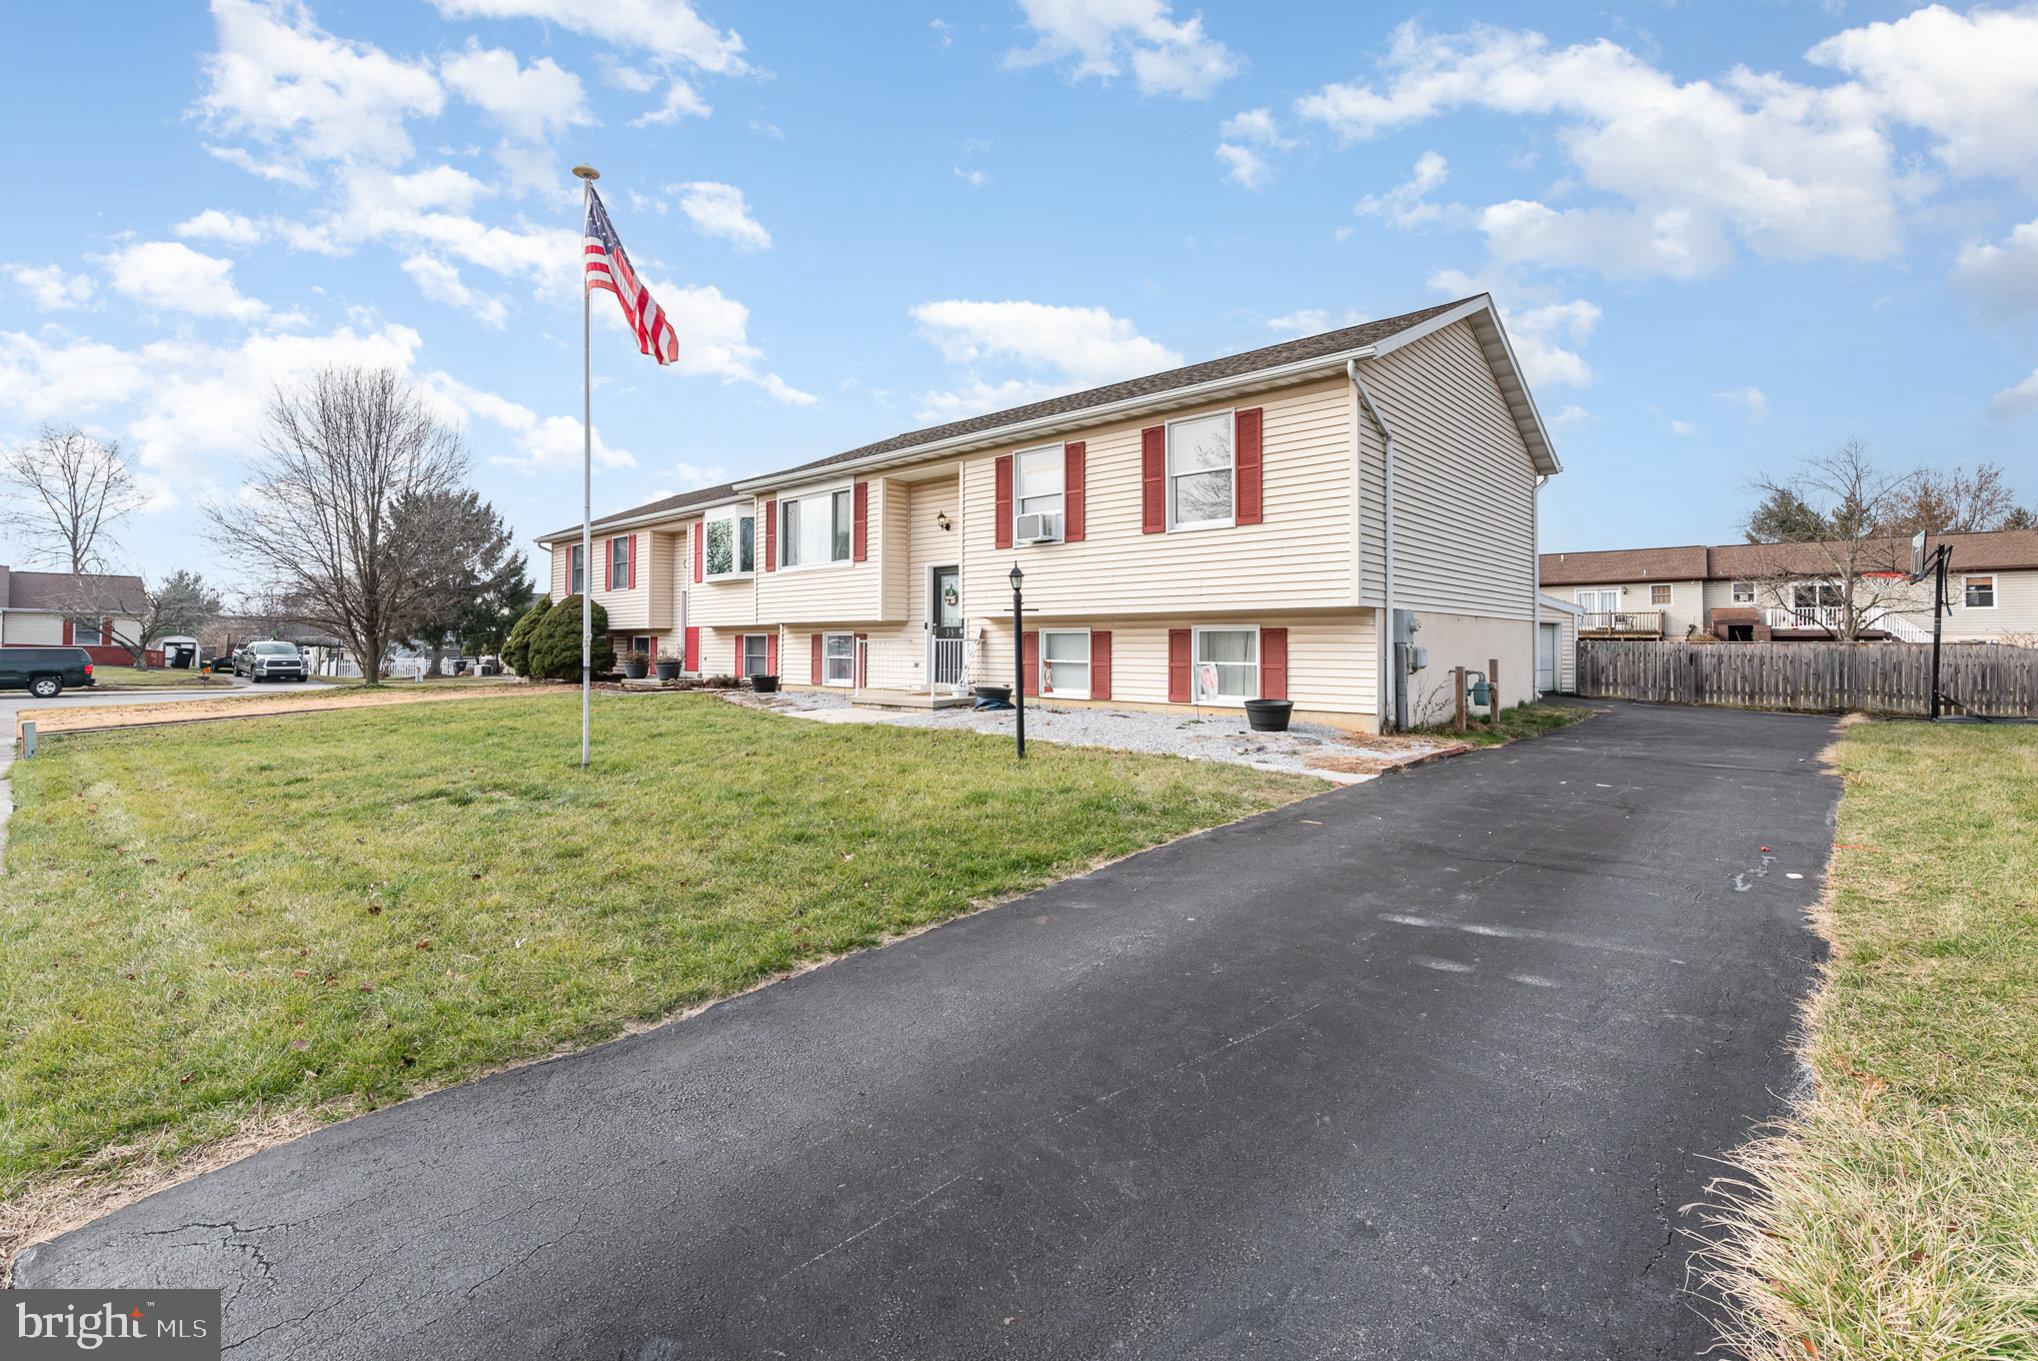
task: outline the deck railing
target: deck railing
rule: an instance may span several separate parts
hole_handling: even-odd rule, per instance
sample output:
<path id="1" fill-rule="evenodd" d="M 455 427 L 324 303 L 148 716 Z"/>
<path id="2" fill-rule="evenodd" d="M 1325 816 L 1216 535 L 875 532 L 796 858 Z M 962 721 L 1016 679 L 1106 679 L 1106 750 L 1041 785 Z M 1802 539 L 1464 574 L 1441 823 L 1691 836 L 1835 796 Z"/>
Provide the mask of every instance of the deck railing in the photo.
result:
<path id="1" fill-rule="evenodd" d="M 972 685 L 976 650 L 974 640 L 968 638 L 934 639 L 917 636 L 902 638 L 867 639 L 857 642 L 857 688 L 915 693 L 968 694 Z"/>
<path id="2" fill-rule="evenodd" d="M 1664 611 L 1611 611 L 1607 612 L 1586 612 L 1581 616 L 1579 627 L 1581 636 L 1620 635 L 1630 637 L 1661 637 L 1664 629 Z"/>

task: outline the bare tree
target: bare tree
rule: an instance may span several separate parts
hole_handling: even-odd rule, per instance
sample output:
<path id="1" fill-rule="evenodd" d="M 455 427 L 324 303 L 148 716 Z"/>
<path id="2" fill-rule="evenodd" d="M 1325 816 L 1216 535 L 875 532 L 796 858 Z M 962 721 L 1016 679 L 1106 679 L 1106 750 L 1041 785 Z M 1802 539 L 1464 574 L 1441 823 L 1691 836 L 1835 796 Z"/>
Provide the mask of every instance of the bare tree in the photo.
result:
<path id="1" fill-rule="evenodd" d="M 1777 542 L 1763 556 L 1757 586 L 1785 608 L 1816 608 L 1822 618 L 1830 613 L 1832 631 L 1841 641 L 1853 641 L 1891 616 L 1919 609 L 1918 593 L 1903 575 L 1908 565 L 1908 542 L 1890 532 L 1915 476 L 1890 472 L 1875 465 L 1862 442 L 1851 438 L 1832 453 L 1806 460 L 1791 477 L 1758 479 L 1754 488 L 1768 504 L 1792 504 L 1809 508 L 1824 531 L 1820 536 Z M 1800 589 L 1810 592 L 1810 601 L 1796 598 Z"/>
<path id="2" fill-rule="evenodd" d="M 2004 468 L 1984 461 L 1971 474 L 1964 468 L 1917 470 L 1894 500 L 1886 527 L 1891 534 L 1906 538 L 1919 530 L 1960 533 L 1985 532 L 2016 525 L 2005 524 L 2019 510 Z"/>
<path id="3" fill-rule="evenodd" d="M 272 394 L 260 446 L 241 500 L 230 506 L 207 507 L 226 549 L 301 617 L 346 640 L 367 684 L 379 684 L 383 655 L 416 616 L 433 577 L 428 565 L 437 548 L 428 536 L 396 532 L 398 508 L 456 490 L 468 464 L 458 432 L 440 423 L 420 394 L 389 369 L 326 368 Z"/>
<path id="4" fill-rule="evenodd" d="M 74 427 L 45 426 L 37 438 L 0 456 L 0 523 L 25 549 L 29 563 L 57 565 L 75 574 L 99 570 L 108 558 L 101 545 L 119 521 L 139 508 L 146 500 L 118 443 L 99 440 Z"/>

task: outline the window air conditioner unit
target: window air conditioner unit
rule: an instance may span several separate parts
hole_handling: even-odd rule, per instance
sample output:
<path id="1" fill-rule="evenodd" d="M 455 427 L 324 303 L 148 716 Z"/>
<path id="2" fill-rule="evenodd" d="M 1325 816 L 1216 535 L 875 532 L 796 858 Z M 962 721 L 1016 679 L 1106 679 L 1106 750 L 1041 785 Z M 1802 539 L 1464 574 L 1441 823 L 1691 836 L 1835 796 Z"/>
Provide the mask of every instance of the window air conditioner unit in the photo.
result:
<path id="1" fill-rule="evenodd" d="M 1017 516 L 1016 537 L 1020 542 L 1033 543 L 1058 542 L 1062 536 L 1062 523 L 1060 514 L 1033 513 Z"/>

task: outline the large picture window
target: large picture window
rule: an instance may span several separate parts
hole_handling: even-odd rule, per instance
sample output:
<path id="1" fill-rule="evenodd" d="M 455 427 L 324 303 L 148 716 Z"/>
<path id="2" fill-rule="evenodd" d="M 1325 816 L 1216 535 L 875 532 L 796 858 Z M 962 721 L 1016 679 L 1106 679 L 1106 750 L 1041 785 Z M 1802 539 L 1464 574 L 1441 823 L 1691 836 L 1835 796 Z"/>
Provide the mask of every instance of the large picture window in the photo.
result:
<path id="1" fill-rule="evenodd" d="M 1253 628 L 1211 628 L 1195 630 L 1194 698 L 1200 703 L 1239 703 L 1260 694 L 1258 631 Z"/>
<path id="2" fill-rule="evenodd" d="M 1229 412 L 1172 423 L 1167 428 L 1168 515 L 1170 528 L 1231 524 L 1234 516 L 1233 487 L 1233 414 Z"/>
<path id="3" fill-rule="evenodd" d="M 852 494 L 847 488 L 838 491 L 784 499 L 779 502 L 780 529 L 779 538 L 780 566 L 790 567 L 850 560 L 853 522 Z"/>
<path id="4" fill-rule="evenodd" d="M 1846 594 L 1841 583 L 1832 581 L 1797 582 L 1793 587 L 1793 608 L 1803 610 L 1823 608 L 1837 609 L 1845 606 Z"/>
<path id="5" fill-rule="evenodd" d="M 1041 633 L 1042 693 L 1065 698 L 1086 699 L 1090 693 L 1091 659 L 1090 636 L 1088 630 L 1048 630 Z"/>
<path id="6" fill-rule="evenodd" d="M 755 569 L 755 518 L 753 513 L 743 512 L 724 515 L 706 520 L 705 573 L 710 579 L 750 575 Z"/>
<path id="7" fill-rule="evenodd" d="M 853 634 L 830 634 L 823 637 L 823 684 L 834 686 L 852 686 L 854 681 L 854 648 L 855 640 Z"/>
<path id="8" fill-rule="evenodd" d="M 1021 542 L 1041 538 L 1060 540 L 1063 532 L 1065 503 L 1065 459 L 1063 447 L 1057 446 L 1021 452 L 1015 456 L 1015 534 Z M 1032 516 L 1040 517 L 1037 521 L 1026 518 Z"/>

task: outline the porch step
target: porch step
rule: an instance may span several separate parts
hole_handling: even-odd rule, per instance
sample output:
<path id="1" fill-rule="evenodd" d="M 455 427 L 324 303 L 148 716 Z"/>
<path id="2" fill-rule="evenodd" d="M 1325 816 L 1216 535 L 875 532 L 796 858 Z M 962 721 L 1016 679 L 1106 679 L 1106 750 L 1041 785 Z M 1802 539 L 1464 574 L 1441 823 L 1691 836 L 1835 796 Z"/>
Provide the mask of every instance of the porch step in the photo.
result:
<path id="1" fill-rule="evenodd" d="M 852 691 L 851 704 L 857 707 L 918 710 L 934 710 L 970 706 L 975 701 L 971 695 L 939 695 L 922 692 L 866 688 Z"/>

